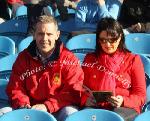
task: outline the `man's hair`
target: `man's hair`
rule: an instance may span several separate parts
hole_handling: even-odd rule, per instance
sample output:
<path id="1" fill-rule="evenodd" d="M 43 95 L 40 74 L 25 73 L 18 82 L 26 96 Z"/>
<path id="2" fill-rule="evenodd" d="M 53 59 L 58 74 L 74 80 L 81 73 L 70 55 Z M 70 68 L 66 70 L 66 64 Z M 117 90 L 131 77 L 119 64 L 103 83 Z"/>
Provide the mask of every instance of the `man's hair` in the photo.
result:
<path id="1" fill-rule="evenodd" d="M 53 16 L 49 15 L 41 15 L 43 16 L 39 16 L 36 20 L 35 26 L 36 27 L 37 24 L 40 23 L 46 24 L 47 23 L 54 23 L 55 27 L 56 25 L 56 30 L 58 30 L 58 25 L 56 20 Z M 35 30 L 36 28 L 33 29 Z"/>

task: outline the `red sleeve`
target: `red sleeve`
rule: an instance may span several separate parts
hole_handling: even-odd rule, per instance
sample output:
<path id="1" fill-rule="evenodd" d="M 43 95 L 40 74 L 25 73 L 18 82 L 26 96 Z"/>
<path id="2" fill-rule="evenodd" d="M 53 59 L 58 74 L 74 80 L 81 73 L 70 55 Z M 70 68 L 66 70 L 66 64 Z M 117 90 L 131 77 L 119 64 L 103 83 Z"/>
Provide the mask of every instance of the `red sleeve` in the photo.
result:
<path id="1" fill-rule="evenodd" d="M 57 111 L 61 108 L 65 106 L 74 104 L 75 105 L 79 105 L 80 101 L 80 95 L 82 88 L 83 79 L 84 75 L 81 67 L 80 64 L 75 64 L 67 65 L 69 64 L 65 65 L 64 64 L 62 71 L 62 77 L 64 81 L 63 84 L 64 84 L 63 88 L 56 93 L 52 98 L 50 98 L 44 103 L 47 107 L 49 111 L 49 112 L 53 113 L 51 112 L 55 112 Z M 69 61 L 74 63 L 78 63 L 78 59 L 73 55 L 73 56 L 68 58 L 67 60 L 69 60 Z"/>
<path id="2" fill-rule="evenodd" d="M 26 104 L 30 104 L 29 99 L 29 98 L 26 93 L 24 81 L 23 82 L 20 78 L 20 76 L 24 71 L 24 67 L 26 67 L 27 66 L 25 62 L 25 57 L 27 56 L 23 55 L 19 55 L 16 61 L 13 66 L 12 71 L 9 82 L 7 86 L 6 91 L 10 101 L 13 108 L 17 108 Z"/>
<path id="3" fill-rule="evenodd" d="M 146 98 L 146 84 L 145 77 L 144 68 L 141 60 L 139 56 L 135 56 L 135 57 L 132 64 L 134 65 L 132 65 L 131 74 L 131 80 L 132 80 L 131 84 L 131 88 L 130 93 L 128 97 L 123 97 L 124 99 L 124 107 L 134 108 L 135 109 L 139 112 L 140 112 L 140 109 L 144 103 Z"/>

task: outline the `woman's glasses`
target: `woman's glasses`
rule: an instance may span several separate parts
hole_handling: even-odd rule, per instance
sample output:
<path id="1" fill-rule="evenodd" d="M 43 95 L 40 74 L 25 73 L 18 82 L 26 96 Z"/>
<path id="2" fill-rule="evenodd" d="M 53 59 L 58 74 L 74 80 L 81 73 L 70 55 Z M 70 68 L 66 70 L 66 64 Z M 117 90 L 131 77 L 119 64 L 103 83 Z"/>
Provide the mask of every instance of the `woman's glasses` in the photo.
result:
<path id="1" fill-rule="evenodd" d="M 118 37 L 116 38 L 106 38 L 108 39 L 104 38 L 99 38 L 99 42 L 103 43 L 104 44 L 108 42 L 111 44 L 116 43 L 118 39 Z"/>

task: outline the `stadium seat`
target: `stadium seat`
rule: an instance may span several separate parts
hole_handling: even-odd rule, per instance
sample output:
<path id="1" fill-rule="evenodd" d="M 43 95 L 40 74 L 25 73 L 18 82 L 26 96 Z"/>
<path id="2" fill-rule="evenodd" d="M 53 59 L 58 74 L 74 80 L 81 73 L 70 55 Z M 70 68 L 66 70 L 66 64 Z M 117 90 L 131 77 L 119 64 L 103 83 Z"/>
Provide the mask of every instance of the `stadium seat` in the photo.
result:
<path id="1" fill-rule="evenodd" d="M 87 55 L 83 53 L 74 53 L 76 57 L 80 60 L 80 64 L 82 64 L 84 60 L 84 57 Z"/>
<path id="2" fill-rule="evenodd" d="M 0 59 L 0 78 L 3 79 L 1 78 L 5 79 L 9 79 L 10 74 L 12 70 L 13 63 L 14 63 L 17 57 L 17 54 L 13 54 L 9 55 Z"/>
<path id="3" fill-rule="evenodd" d="M 150 60 L 149 56 L 146 55 L 148 54 L 139 54 L 143 63 L 144 67 L 144 69 L 146 76 L 146 84 L 147 86 L 150 85 Z"/>
<path id="4" fill-rule="evenodd" d="M 144 112 L 137 116 L 134 121 L 150 121 L 150 111 L 145 111 L 147 112 Z"/>
<path id="5" fill-rule="evenodd" d="M 12 19 L 5 22 L 1 24 L 0 25 L 0 35 L 2 36 L 6 36 L 14 40 L 16 47 L 17 47 L 19 42 L 23 39 L 26 38 L 27 34 L 27 30 L 28 24 L 27 16 L 19 16 L 17 17 Z"/>
<path id="6" fill-rule="evenodd" d="M 82 35 L 78 35 L 73 37 L 69 40 L 68 41 L 66 44 L 66 47 L 70 50 L 76 53 L 77 52 L 86 53 L 94 51 L 96 46 L 96 35 L 94 34 L 80 34 Z"/>
<path id="7" fill-rule="evenodd" d="M 78 57 L 80 60 L 82 62 L 84 58 L 85 55 L 90 52 L 94 52 L 95 51 L 96 43 L 96 35 L 94 34 L 83 34 L 75 36 L 68 40 L 67 44 L 66 42 L 66 47 L 74 53 L 76 53 L 74 54 L 81 57 Z"/>
<path id="8" fill-rule="evenodd" d="M 15 42 L 11 39 L 5 36 L 0 36 L 0 58 L 4 57 L 11 54 L 15 54 Z"/>
<path id="9" fill-rule="evenodd" d="M 150 85 L 149 84 L 146 90 L 147 92 L 147 102 L 150 102 Z"/>
<path id="10" fill-rule="evenodd" d="M 5 79 L 0 79 L 0 93 L 1 91 L 0 96 L 0 104 L 2 102 L 6 102 L 4 101 L 8 102 L 8 98 L 6 93 L 5 90 L 9 80 Z M 1 107 L 1 106 L 0 105 L 0 107 Z"/>
<path id="11" fill-rule="evenodd" d="M 33 40 L 33 36 L 28 36 L 28 37 L 22 40 L 18 45 L 18 53 L 22 51 L 29 46 L 29 45 Z"/>
<path id="12" fill-rule="evenodd" d="M 73 9 L 67 8 L 68 14 L 75 14 L 75 10 Z M 60 17 L 60 14 L 57 8 L 54 13 L 54 16 L 57 17 L 55 18 Z"/>
<path id="13" fill-rule="evenodd" d="M 16 11 L 16 18 L 18 16 L 27 15 L 27 7 L 23 5 L 22 5 L 18 7 Z"/>
<path id="14" fill-rule="evenodd" d="M 129 33 L 131 34 L 127 34 L 125 37 L 125 44 L 128 49 L 132 52 L 135 53 L 146 54 L 150 54 L 150 49 L 149 45 L 150 39 L 150 34 L 142 33 Z"/>
<path id="15" fill-rule="evenodd" d="M 150 111 L 150 100 L 146 103 L 145 104 L 142 109 L 142 112 Z"/>
<path id="16" fill-rule="evenodd" d="M 62 19 L 61 21 L 60 15 L 58 9 L 55 10 L 54 15 L 58 23 L 59 30 L 61 31 L 61 35 L 60 36 L 61 40 L 65 45 L 66 43 L 67 42 L 69 37 L 70 37 L 71 32 L 76 30 L 75 23 L 75 11 L 76 10 L 67 8 L 68 12 L 68 19 L 64 21 Z"/>
<path id="17" fill-rule="evenodd" d="M 12 108 L 9 108 L 10 106 L 8 99 L 8 97 L 5 90 L 8 83 L 8 80 L 6 79 L 0 79 L 0 116 L 4 114 L 2 113 L 6 113 L 8 111 L 11 111 Z M 7 110 L 6 109 L 7 106 Z"/>
<path id="18" fill-rule="evenodd" d="M 47 6 L 48 13 L 50 13 L 50 15 L 54 16 L 54 13 L 51 7 L 52 6 Z"/>
<path id="19" fill-rule="evenodd" d="M 64 121 L 124 121 L 124 120 L 121 116 L 114 112 L 102 109 L 85 109 L 74 113 L 67 117 L 68 118 Z"/>
<path id="20" fill-rule="evenodd" d="M 52 114 L 42 111 L 38 110 L 30 109 L 16 109 L 18 110 L 14 110 L 7 113 L 0 117 L 0 121 L 56 121 L 56 120 Z"/>

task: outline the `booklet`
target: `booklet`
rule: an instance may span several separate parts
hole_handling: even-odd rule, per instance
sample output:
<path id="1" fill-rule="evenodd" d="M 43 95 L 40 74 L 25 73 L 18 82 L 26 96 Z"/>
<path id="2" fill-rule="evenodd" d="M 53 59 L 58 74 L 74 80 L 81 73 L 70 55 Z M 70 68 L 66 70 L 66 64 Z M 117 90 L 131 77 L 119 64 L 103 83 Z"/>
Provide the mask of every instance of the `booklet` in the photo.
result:
<path id="1" fill-rule="evenodd" d="M 98 102 L 103 102 L 107 101 L 107 99 L 113 95 L 113 92 L 109 91 L 92 91 L 94 97 L 97 103 Z"/>
<path id="2" fill-rule="evenodd" d="M 111 91 L 92 91 L 91 89 L 84 85 L 81 86 L 88 92 L 88 95 L 89 93 L 92 97 L 93 96 L 97 103 L 98 102 L 104 102 L 108 100 L 106 99 L 110 97 L 113 96 L 113 92 Z"/>

